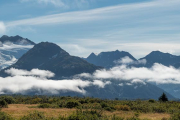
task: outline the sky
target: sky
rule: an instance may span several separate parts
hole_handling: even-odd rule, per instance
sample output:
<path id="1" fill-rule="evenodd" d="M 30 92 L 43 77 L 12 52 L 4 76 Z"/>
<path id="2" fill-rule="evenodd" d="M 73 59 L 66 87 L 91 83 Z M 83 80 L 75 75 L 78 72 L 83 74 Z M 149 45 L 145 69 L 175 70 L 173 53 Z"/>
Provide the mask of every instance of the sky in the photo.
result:
<path id="1" fill-rule="evenodd" d="M 7 0 L 0 0 L 0 36 L 4 34 L 10 36 L 19 35 L 25 38 L 27 38 L 37 43 L 44 41 L 52 42 L 58 44 L 62 48 L 74 56 L 86 57 L 93 52 L 98 54 L 103 51 L 113 51 L 117 50 L 130 52 L 135 58 L 141 58 L 153 51 L 159 50 L 163 52 L 167 52 L 176 55 L 180 55 L 180 9 L 180 0 Z"/>

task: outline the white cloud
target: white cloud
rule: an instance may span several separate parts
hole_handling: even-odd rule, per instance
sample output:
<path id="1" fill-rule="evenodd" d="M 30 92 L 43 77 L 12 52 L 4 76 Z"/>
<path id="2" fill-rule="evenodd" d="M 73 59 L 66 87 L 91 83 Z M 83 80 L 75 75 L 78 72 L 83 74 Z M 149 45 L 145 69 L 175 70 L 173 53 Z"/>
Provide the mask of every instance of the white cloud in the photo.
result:
<path id="1" fill-rule="evenodd" d="M 34 46 L 33 45 L 17 45 L 10 42 L 3 43 L 3 45 L 0 41 L 0 69 L 3 69 L 15 63 L 19 57 L 20 56 L 24 55 L 22 54 L 25 53 L 30 49 Z M 18 44 L 24 43 L 24 44 L 27 42 L 23 40 Z"/>
<path id="2" fill-rule="evenodd" d="M 12 76 L 37 76 L 41 78 L 50 78 L 54 77 L 55 74 L 49 71 L 36 69 L 32 69 L 31 71 L 21 70 L 13 68 L 9 69 L 4 71 Z"/>
<path id="3" fill-rule="evenodd" d="M 151 68 L 139 67 L 141 68 L 130 67 L 132 68 L 127 67 L 124 65 L 115 67 L 108 70 L 102 69 L 104 70 L 98 70 L 91 75 L 86 75 L 85 77 L 91 76 L 89 77 L 92 79 L 115 79 L 120 81 L 124 81 L 130 82 L 130 84 L 136 83 L 140 83 L 145 84 L 145 82 L 154 82 L 157 84 L 166 84 L 170 83 L 175 84 L 180 84 L 180 69 L 176 69 L 176 68 L 170 66 L 170 67 L 165 66 L 160 64 L 155 63 L 153 67 Z M 84 75 L 80 75 L 81 77 Z"/>
<path id="4" fill-rule="evenodd" d="M 10 42 L 7 42 L 5 43 L 0 46 L 0 50 L 5 50 L 9 51 L 7 50 L 12 51 L 16 51 L 17 48 L 18 50 L 21 49 L 30 49 L 34 46 L 32 45 L 20 45 L 14 44 Z"/>
<path id="5" fill-rule="evenodd" d="M 34 25 L 53 24 L 63 24 L 72 23 L 83 22 L 87 21 L 98 20 L 107 19 L 107 20 L 119 17 L 122 19 L 128 19 L 128 18 L 133 16 L 133 12 L 132 14 L 124 14 L 124 13 L 132 11 L 136 11 L 141 10 L 138 14 L 138 15 L 147 13 L 149 9 L 157 8 L 168 9 L 165 7 L 172 7 L 175 5 L 176 5 L 180 4 L 180 2 L 177 0 L 173 1 L 160 0 L 156 0 L 158 1 L 153 1 L 149 2 L 132 4 L 122 5 L 115 6 L 102 8 L 90 10 L 83 11 L 77 12 L 72 12 L 57 14 L 45 16 L 29 19 L 20 20 L 16 21 L 8 22 L 7 25 L 10 26 L 29 25 Z M 38 2 L 51 3 L 57 4 L 56 3 L 57 1 L 61 2 L 61 0 L 38 0 Z M 84 2 L 84 0 L 81 0 L 77 2 Z M 116 16 L 120 14 L 122 15 L 120 16 Z M 24 0 L 27 1 L 31 1 L 29 0 Z M 162 3 L 164 3 L 163 5 L 162 7 Z M 144 10 L 141 9 L 146 9 Z"/>
<path id="6" fill-rule="evenodd" d="M 0 35 L 5 33 L 6 31 L 6 27 L 4 23 L 0 21 Z"/>
<path id="7" fill-rule="evenodd" d="M 62 0 L 20 0 L 20 2 L 36 2 L 40 4 L 45 4 L 46 5 L 51 4 L 58 7 L 66 7 L 66 6 Z"/>
<path id="8" fill-rule="evenodd" d="M 55 6 L 63 7 L 67 6 L 60 0 L 37 0 L 39 3 L 52 4 Z"/>
<path id="9" fill-rule="evenodd" d="M 28 90 L 37 89 L 41 89 L 45 91 L 47 91 L 52 94 L 56 93 L 57 95 L 58 91 L 60 91 L 62 90 L 78 92 L 84 94 L 86 91 L 82 88 L 89 86 L 90 84 L 90 82 L 89 81 L 75 80 L 53 80 L 41 79 L 37 77 L 29 76 L 13 76 L 15 77 L 0 78 L 0 91 L 7 91 L 7 90 L 15 94 L 16 93 L 24 93 L 28 91 Z M 55 91 L 57 92 L 54 92 Z"/>
<path id="10" fill-rule="evenodd" d="M 119 60 L 114 61 L 114 63 L 119 64 L 130 64 L 134 62 L 134 60 L 133 60 L 127 56 L 125 57 L 124 57 Z"/>
<path id="11" fill-rule="evenodd" d="M 112 83 L 109 81 L 104 82 L 100 80 L 94 80 L 93 83 L 93 85 L 96 85 L 100 87 L 100 88 L 104 88 L 106 84 L 107 85 Z"/>
<path id="12" fill-rule="evenodd" d="M 11 27 L 15 26 L 15 28 L 18 26 L 22 27 L 27 26 L 33 27 L 36 26 L 40 27 L 39 25 L 63 25 L 62 27 L 58 26 L 58 29 L 65 31 L 67 31 L 62 29 L 67 29 L 72 33 L 71 36 L 64 34 L 64 32 L 58 33 L 56 41 L 60 38 L 65 39 L 72 39 L 62 44 L 68 44 L 64 47 L 66 47 L 68 52 L 73 55 L 77 55 L 83 57 L 88 56 L 92 52 L 96 53 L 107 50 L 113 50 L 121 48 L 121 50 L 128 51 L 134 55 L 139 58 L 149 53 L 153 50 L 160 50 L 164 52 L 168 52 L 176 54 L 180 54 L 179 41 L 180 37 L 179 33 L 180 29 L 179 24 L 179 19 L 180 17 L 178 11 L 180 11 L 180 0 L 153 0 L 153 1 L 131 4 L 123 4 L 115 6 L 108 7 L 90 10 L 81 11 L 75 12 L 69 12 L 38 17 L 29 19 L 25 19 L 13 21 L 6 22 L 7 26 Z M 72 25 L 73 30 L 71 28 L 71 24 L 76 24 L 76 26 Z M 52 29 L 48 27 L 49 31 L 52 31 Z M 84 39 L 77 41 L 74 39 L 79 39 Z M 71 41 L 71 44 L 68 42 Z"/>
<path id="13" fill-rule="evenodd" d="M 124 57 L 119 60 L 115 60 L 114 63 L 118 65 L 124 64 L 125 65 L 132 64 L 130 65 L 134 64 L 138 65 L 139 64 L 146 64 L 147 60 L 146 62 L 146 59 L 139 60 L 135 61 L 130 58 L 127 56 Z"/>
<path id="14" fill-rule="evenodd" d="M 72 79 L 60 80 L 56 80 L 46 79 L 54 76 L 54 73 L 44 70 L 34 69 L 30 71 L 17 69 L 12 68 L 5 71 L 5 72 L 13 76 L 9 77 L 4 77 L 6 78 L 0 77 L 0 93 L 2 93 L 3 94 L 8 92 L 13 94 L 18 93 L 26 94 L 27 91 L 31 91 L 32 89 L 39 90 L 38 93 L 39 94 L 47 93 L 54 94 L 60 94 L 63 90 L 64 92 L 68 91 L 79 92 L 77 93 L 85 94 L 86 92 L 84 89 L 85 87 L 94 86 L 92 85 L 97 86 L 101 88 L 104 88 L 105 85 L 111 84 L 112 83 L 108 81 L 104 82 L 99 80 L 89 81 L 87 81 L 79 79 Z M 45 92 L 42 93 L 40 92 L 41 90 Z"/>
<path id="15" fill-rule="evenodd" d="M 0 53 L 0 68 L 1 70 L 17 62 L 17 60 L 14 56 L 10 56 L 6 55 L 5 56 L 9 58 L 10 59 L 6 59 L 4 58 L 4 54 Z"/>
<path id="16" fill-rule="evenodd" d="M 147 60 L 145 59 L 140 59 L 142 60 L 138 60 L 136 64 L 146 64 L 147 62 Z"/>
<path id="17" fill-rule="evenodd" d="M 132 84 L 136 84 L 140 83 L 146 85 L 146 83 L 142 80 L 138 79 L 133 79 L 131 82 Z"/>
<path id="18" fill-rule="evenodd" d="M 59 8 L 65 9 L 76 8 L 81 9 L 88 8 L 90 3 L 96 2 L 93 0 L 89 0 L 91 1 L 85 0 L 18 0 L 22 3 L 29 2 L 39 3 L 37 4 L 44 5 L 52 5 Z"/>

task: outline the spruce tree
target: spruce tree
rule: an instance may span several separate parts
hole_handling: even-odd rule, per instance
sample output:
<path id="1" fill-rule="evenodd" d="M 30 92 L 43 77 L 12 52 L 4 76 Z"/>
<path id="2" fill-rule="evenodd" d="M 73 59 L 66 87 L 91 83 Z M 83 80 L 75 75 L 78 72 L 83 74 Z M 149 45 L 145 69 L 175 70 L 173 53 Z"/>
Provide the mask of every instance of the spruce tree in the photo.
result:
<path id="1" fill-rule="evenodd" d="M 168 99 L 165 93 L 164 93 L 159 97 L 159 101 L 164 102 L 168 101 Z"/>

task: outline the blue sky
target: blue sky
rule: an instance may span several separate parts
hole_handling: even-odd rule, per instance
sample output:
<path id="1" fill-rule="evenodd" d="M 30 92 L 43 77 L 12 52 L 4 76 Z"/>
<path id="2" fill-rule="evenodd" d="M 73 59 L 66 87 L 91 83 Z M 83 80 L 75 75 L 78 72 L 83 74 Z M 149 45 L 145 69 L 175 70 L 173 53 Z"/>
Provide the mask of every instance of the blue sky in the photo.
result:
<path id="1" fill-rule="evenodd" d="M 43 41 L 47 41 L 56 43 L 72 55 L 83 57 L 87 57 L 92 52 L 98 53 L 102 51 L 110 51 L 117 50 L 130 52 L 134 57 L 139 58 L 145 56 L 151 51 L 158 50 L 171 53 L 176 55 L 180 55 L 180 6 L 180 0 L 7 0 L 0 0 L 0 35 L 6 34 L 10 36 L 19 35 L 29 39 L 37 43 Z"/>

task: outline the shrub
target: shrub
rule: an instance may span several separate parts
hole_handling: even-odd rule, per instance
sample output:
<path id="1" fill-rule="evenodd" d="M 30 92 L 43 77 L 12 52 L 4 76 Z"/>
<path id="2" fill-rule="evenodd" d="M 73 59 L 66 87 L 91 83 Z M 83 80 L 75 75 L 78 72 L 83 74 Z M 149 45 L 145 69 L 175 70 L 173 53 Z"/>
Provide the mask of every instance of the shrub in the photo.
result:
<path id="1" fill-rule="evenodd" d="M 157 113 L 162 113 L 166 112 L 166 108 L 162 106 L 155 106 L 157 107 L 153 107 L 153 111 Z"/>
<path id="2" fill-rule="evenodd" d="M 135 117 L 129 117 L 131 118 L 127 118 L 127 120 L 141 120 L 139 118 Z"/>
<path id="3" fill-rule="evenodd" d="M 34 98 L 31 102 L 31 104 L 37 104 L 41 103 L 42 99 L 40 98 Z"/>
<path id="4" fill-rule="evenodd" d="M 13 118 L 9 115 L 3 112 L 0 112 L 0 120 L 13 120 Z"/>
<path id="5" fill-rule="evenodd" d="M 44 103 L 42 104 L 41 104 L 37 107 L 42 108 L 50 108 L 51 105 L 48 103 Z"/>
<path id="6" fill-rule="evenodd" d="M 152 110 L 152 108 L 147 104 L 135 104 L 131 106 L 131 110 L 138 112 L 142 112 L 145 113 L 153 111 Z"/>
<path id="7" fill-rule="evenodd" d="M 19 120 L 47 120 L 43 113 L 41 112 L 35 111 L 35 112 L 28 114 L 30 115 L 24 116 Z"/>
<path id="8" fill-rule="evenodd" d="M 114 116 L 110 119 L 113 120 L 126 120 L 124 118 L 113 115 Z"/>
<path id="9" fill-rule="evenodd" d="M 116 105 L 114 108 L 117 110 L 128 111 L 132 110 L 131 109 L 128 105 Z"/>
<path id="10" fill-rule="evenodd" d="M 139 114 L 141 113 L 138 112 L 134 113 L 134 115 L 135 117 L 139 117 L 141 115 Z"/>
<path id="11" fill-rule="evenodd" d="M 75 111 L 77 112 L 73 114 L 68 117 L 68 120 L 101 120 L 102 118 L 102 113 L 94 110 L 89 111 L 85 111 L 79 110 L 77 111 Z"/>
<path id="12" fill-rule="evenodd" d="M 79 102 L 75 101 L 71 101 L 67 102 L 65 107 L 68 108 L 74 108 L 80 106 Z"/>
<path id="13" fill-rule="evenodd" d="M 111 107 L 105 107 L 104 109 L 107 111 L 113 111 Z"/>
<path id="14" fill-rule="evenodd" d="M 84 99 L 82 99 L 78 101 L 82 104 L 88 103 L 88 99 L 82 100 Z"/>
<path id="15" fill-rule="evenodd" d="M 0 108 L 7 108 L 8 106 L 7 102 L 4 100 L 0 100 Z"/>
<path id="16" fill-rule="evenodd" d="M 8 104 L 12 104 L 15 103 L 15 99 L 11 96 L 2 96 L 1 95 L 0 100 L 5 100 Z"/>
<path id="17" fill-rule="evenodd" d="M 164 117 L 160 120 L 167 120 L 169 119 Z"/>
<path id="18" fill-rule="evenodd" d="M 57 103 L 60 108 L 66 107 L 66 102 L 64 101 L 60 101 L 62 102 Z"/>
<path id="19" fill-rule="evenodd" d="M 149 102 L 151 103 L 155 103 L 155 100 L 154 99 L 150 99 Z"/>
<path id="20" fill-rule="evenodd" d="M 176 114 L 172 114 L 170 120 L 180 120 L 180 113 L 174 113 Z"/>
<path id="21" fill-rule="evenodd" d="M 103 102 L 101 103 L 100 104 L 102 108 L 109 107 L 107 103 Z"/>

